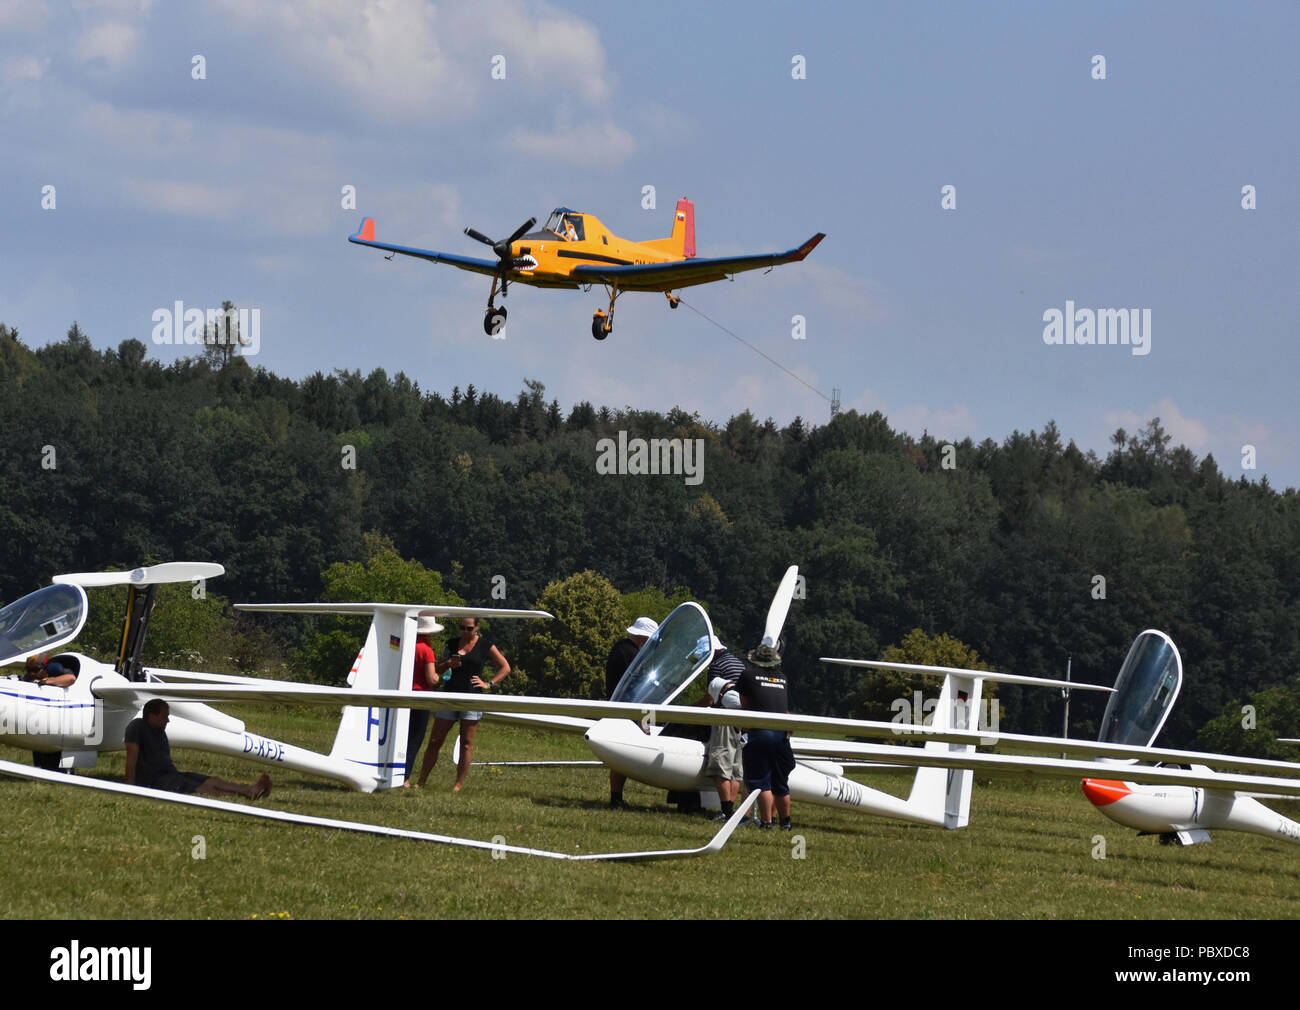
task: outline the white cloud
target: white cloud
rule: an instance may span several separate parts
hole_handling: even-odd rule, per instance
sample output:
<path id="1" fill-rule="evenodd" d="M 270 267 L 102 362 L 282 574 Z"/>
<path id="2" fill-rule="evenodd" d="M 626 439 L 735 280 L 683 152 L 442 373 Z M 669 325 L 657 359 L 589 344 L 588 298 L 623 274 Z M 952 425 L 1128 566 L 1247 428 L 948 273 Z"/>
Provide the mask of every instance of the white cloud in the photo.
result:
<path id="1" fill-rule="evenodd" d="M 448 248 L 450 242 L 459 241 L 464 227 L 474 223 L 465 221 L 458 190 L 452 184 L 434 183 L 396 189 L 388 188 L 377 195 L 379 212 L 375 212 L 365 193 L 359 195 L 359 206 L 364 212 L 360 217 L 376 217 L 377 235 L 381 241 L 443 251 L 467 251 Z M 475 226 L 489 235 L 495 234 L 493 222 Z M 492 255 L 484 250 L 484 256 Z"/>
<path id="2" fill-rule="evenodd" d="M 98 11 L 106 11 L 119 16 L 144 16 L 154 5 L 156 0 L 75 0 L 72 6 L 79 11 L 91 10 Z"/>
<path id="3" fill-rule="evenodd" d="M 904 432 L 918 438 L 925 432 L 934 437 L 960 439 L 967 436 L 978 437 L 975 428 L 975 420 L 969 407 L 964 404 L 954 404 L 948 407 L 933 407 L 923 403 L 915 402 L 893 409 L 876 390 L 868 389 L 844 406 L 865 414 L 880 410 L 895 431 Z"/>
<path id="4" fill-rule="evenodd" d="M 1099 452 L 1103 455 L 1114 449 L 1108 438 L 1117 427 L 1123 427 L 1131 437 L 1154 417 L 1159 417 L 1162 428 L 1171 436 L 1170 446 L 1185 446 L 1201 458 L 1213 454 L 1222 472 L 1231 477 L 1240 475 L 1243 452 L 1247 445 L 1255 447 L 1257 471 L 1245 473 L 1254 480 L 1261 472 L 1269 472 L 1294 451 L 1296 431 L 1279 431 L 1266 421 L 1237 414 L 1226 414 L 1204 421 L 1186 416 L 1172 399 L 1165 398 L 1143 411 L 1114 410 L 1104 413 L 1105 433 L 1097 437 L 1106 447 Z"/>
<path id="5" fill-rule="evenodd" d="M 974 419 L 969 408 L 961 403 L 948 408 L 932 408 L 925 404 L 915 403 L 906 406 L 890 415 L 891 426 L 898 430 L 905 431 L 917 437 L 926 432 L 935 437 L 959 439 L 975 433 Z"/>
<path id="6" fill-rule="evenodd" d="M 193 120 L 177 114 L 133 109 L 121 109 L 103 102 L 94 102 L 84 107 L 79 113 L 77 132 L 91 131 L 100 137 L 98 149 L 102 152 L 107 148 L 125 153 L 145 151 L 152 161 L 172 155 L 184 156 L 192 155 L 192 144 L 196 129 Z"/>
<path id="7" fill-rule="evenodd" d="M 1145 426 L 1153 418 L 1158 417 L 1164 430 L 1172 437 L 1171 446 L 1184 445 L 1197 452 L 1202 452 L 1212 441 L 1210 429 L 1202 422 L 1183 413 L 1173 400 L 1165 398 L 1142 413 L 1131 411 L 1114 410 L 1106 412 L 1104 419 L 1110 432 L 1122 426 L 1131 435 Z"/>
<path id="8" fill-rule="evenodd" d="M 247 204 L 247 197 L 240 188 L 180 180 L 126 178 L 121 183 L 126 196 L 138 206 L 146 209 L 208 220 L 227 220 Z"/>
<path id="9" fill-rule="evenodd" d="M 561 124 L 549 132 L 517 128 L 506 137 L 506 147 L 523 155 L 575 165 L 598 164 L 611 167 L 622 164 L 632 155 L 636 145 L 632 136 L 613 122 L 582 124 L 576 127 Z"/>
<path id="10" fill-rule="evenodd" d="M 449 122 L 472 115 L 494 87 L 514 101 L 555 102 L 572 95 L 594 106 L 608 102 L 612 91 L 598 31 L 580 19 L 545 5 L 509 0 L 488 3 L 435 5 L 424 0 L 284 0 L 215 0 L 217 6 L 239 29 L 266 41 L 286 67 L 327 90 L 339 92 L 369 115 L 388 122 Z M 505 79 L 492 78 L 494 57 L 505 57 Z"/>
<path id="11" fill-rule="evenodd" d="M 304 263 L 296 257 L 269 255 L 257 255 L 249 259 L 250 264 L 259 272 L 284 274 L 299 273 L 304 272 Z"/>
<path id="12" fill-rule="evenodd" d="M 4 65 L 2 77 L 6 84 L 14 84 L 26 81 L 38 81 L 42 79 L 49 64 L 49 58 L 39 59 L 32 56 L 15 59 Z"/>
<path id="13" fill-rule="evenodd" d="M 28 31 L 38 29 L 44 25 L 50 14 L 50 10 L 44 0 L 5 0 L 0 5 L 0 30 L 9 31 Z"/>
<path id="14" fill-rule="evenodd" d="M 827 257 L 820 245 L 801 263 L 782 266 L 768 280 L 779 286 L 788 288 L 797 285 L 809 285 L 820 309 L 830 312 L 817 319 L 812 311 L 804 310 L 809 326 L 824 326 L 824 332 L 833 329 L 839 331 L 869 323 L 881 323 L 889 318 L 883 287 L 868 277 L 852 274 L 839 267 L 824 262 Z M 815 261 L 821 255 L 823 262 Z"/>
<path id="15" fill-rule="evenodd" d="M 118 21 L 106 21 L 91 26 L 82 33 L 74 48 L 74 55 L 80 62 L 104 64 L 109 70 L 118 71 L 129 62 L 135 50 L 138 38 L 136 28 Z"/>

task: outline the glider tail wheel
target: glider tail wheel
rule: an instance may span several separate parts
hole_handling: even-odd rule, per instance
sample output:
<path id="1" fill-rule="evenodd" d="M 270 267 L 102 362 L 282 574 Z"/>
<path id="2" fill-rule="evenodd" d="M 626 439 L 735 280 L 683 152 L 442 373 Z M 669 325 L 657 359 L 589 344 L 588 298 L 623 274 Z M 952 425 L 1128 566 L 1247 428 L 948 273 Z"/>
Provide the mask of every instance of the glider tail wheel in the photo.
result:
<path id="1" fill-rule="evenodd" d="M 675 295 L 670 291 L 665 292 L 670 308 L 675 309 L 680 305 L 680 297 Z"/>

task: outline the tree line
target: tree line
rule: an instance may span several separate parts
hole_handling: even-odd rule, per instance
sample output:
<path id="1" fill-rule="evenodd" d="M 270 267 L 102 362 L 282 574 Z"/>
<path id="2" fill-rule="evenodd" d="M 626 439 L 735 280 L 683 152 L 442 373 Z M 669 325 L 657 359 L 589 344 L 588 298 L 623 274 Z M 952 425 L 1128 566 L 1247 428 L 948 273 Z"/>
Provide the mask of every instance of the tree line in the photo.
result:
<path id="1" fill-rule="evenodd" d="M 649 592 L 657 605 L 686 597 L 704 602 L 723 640 L 740 649 L 757 644 L 772 592 L 787 565 L 797 563 L 804 581 L 786 627 L 785 664 L 797 710 L 817 714 L 861 713 L 878 691 L 859 672 L 820 664 L 818 656 L 877 657 L 915 630 L 953 637 L 995 670 L 1061 677 L 1070 658 L 1074 678 L 1110 684 L 1136 632 L 1154 626 L 1171 634 L 1183 656 L 1187 682 L 1161 742 L 1185 745 L 1214 717 L 1229 725 L 1258 694 L 1267 732 L 1295 717 L 1296 672 L 1300 669 L 1300 502 L 1295 491 L 1237 477 L 1172 441 L 1156 418 L 1134 434 L 1117 430 L 1105 459 L 1066 441 L 1050 419 L 1039 431 L 955 442 L 893 431 L 884 416 L 847 411 L 818 426 L 799 418 L 784 427 L 746 411 L 718 424 L 678 407 L 664 413 L 580 403 L 564 410 L 534 379 L 512 400 L 467 387 L 428 392 L 402 373 L 343 371 L 286 380 L 236 355 L 205 354 L 163 365 L 136 339 L 99 351 L 74 322 L 65 339 L 33 350 L 0 323 L 0 541 L 7 545 L 0 594 L 6 601 L 46 584 L 55 572 L 134 566 L 148 560 L 212 560 L 227 568 L 219 593 L 233 601 L 304 601 L 348 590 L 337 566 L 412 563 L 434 576 L 445 597 L 485 606 L 526 607 L 569 587 L 587 601 L 573 616 L 603 630 L 551 628 L 552 645 L 535 647 L 518 627 L 493 629 L 505 648 L 518 648 L 519 683 L 563 682 L 570 691 L 593 690 L 579 667 L 612 642 L 614 600 Z M 227 650 L 244 666 L 262 655 L 322 679 L 346 647 L 322 645 L 320 623 L 250 625 L 240 617 Z M 598 474 L 597 442 L 622 433 L 629 439 L 700 439 L 706 465 L 698 485 L 672 474 Z M 1058 735 L 1062 725 L 1059 692 L 1008 686 L 999 692 L 1003 729 Z M 1104 702 L 1074 696 L 1071 735 L 1093 734 Z M 610 593 L 564 584 L 585 572 L 611 586 Z"/>

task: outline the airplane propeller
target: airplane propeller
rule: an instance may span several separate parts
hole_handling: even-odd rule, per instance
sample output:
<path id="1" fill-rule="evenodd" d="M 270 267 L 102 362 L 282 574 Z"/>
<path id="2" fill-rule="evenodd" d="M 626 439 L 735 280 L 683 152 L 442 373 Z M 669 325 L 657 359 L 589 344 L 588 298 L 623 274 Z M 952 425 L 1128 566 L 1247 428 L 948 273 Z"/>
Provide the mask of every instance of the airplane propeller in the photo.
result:
<path id="1" fill-rule="evenodd" d="M 790 566 L 785 573 L 770 606 L 761 644 L 776 649 L 797 585 L 798 573 L 797 566 Z"/>
<path id="2" fill-rule="evenodd" d="M 465 228 L 464 234 L 484 244 L 491 246 L 499 261 L 498 274 L 501 284 L 501 293 L 504 298 L 506 293 L 508 273 L 511 269 L 525 265 L 525 260 L 511 257 L 511 245 L 536 224 L 535 216 L 523 224 L 507 239 L 495 242 L 484 234 L 472 228 Z"/>

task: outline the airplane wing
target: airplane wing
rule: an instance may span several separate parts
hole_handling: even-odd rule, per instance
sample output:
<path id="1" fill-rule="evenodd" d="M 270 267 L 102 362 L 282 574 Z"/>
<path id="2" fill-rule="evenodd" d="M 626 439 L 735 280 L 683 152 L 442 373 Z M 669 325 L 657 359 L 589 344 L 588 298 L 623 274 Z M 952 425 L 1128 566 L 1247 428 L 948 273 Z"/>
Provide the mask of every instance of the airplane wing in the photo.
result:
<path id="1" fill-rule="evenodd" d="M 801 246 L 785 252 L 710 259 L 693 258 L 665 263 L 630 265 L 585 264 L 573 268 L 572 275 L 578 281 L 611 284 L 616 282 L 621 290 L 663 291 L 721 280 L 730 275 L 749 270 L 801 261 L 818 245 L 825 235 L 819 232 Z"/>
<path id="2" fill-rule="evenodd" d="M 353 243 L 376 248 L 437 263 L 444 263 L 462 269 L 488 275 L 496 275 L 501 266 L 497 260 L 488 260 L 379 242 L 374 237 L 374 220 L 366 217 L 360 230 L 348 239 Z"/>
<path id="3" fill-rule="evenodd" d="M 1032 686 L 1042 686 L 1066 689 L 1115 693 L 1114 687 L 1083 682 L 1062 681 L 1058 679 L 1009 674 L 1000 672 L 906 663 L 821 657 L 821 662 L 849 667 L 884 669 L 939 675 L 956 674 L 963 677 Z"/>
<path id="4" fill-rule="evenodd" d="M 521 714 L 485 713 L 488 718 L 510 724 L 536 728 L 540 727 L 561 732 L 585 734 L 596 723 L 595 719 L 561 715 Z"/>
<path id="5" fill-rule="evenodd" d="M 1300 798 L 1300 780 L 1170 767 L 1159 767 L 1029 756 L 965 752 L 937 752 L 919 748 L 855 742 L 822 741 L 822 746 L 810 740 L 801 740 L 801 753 L 831 755 L 846 753 L 863 757 L 877 757 L 892 764 L 914 767 L 972 768 L 983 773 L 1025 773 L 1070 779 L 1090 778 L 1154 784 L 1196 786 L 1236 792 L 1258 798 Z"/>
<path id="6" fill-rule="evenodd" d="M 352 689 L 269 681 L 265 687 L 252 684 L 135 684 L 127 686 L 94 686 L 91 692 L 107 701 L 130 702 L 155 696 L 174 701 L 307 703 L 413 709 L 478 710 L 492 713 L 567 716 L 589 719 L 620 718 L 643 722 L 724 725 L 898 739 L 900 724 L 825 717 L 765 713 L 753 711 L 518 696 Z M 928 727 L 908 725 L 906 736 L 916 740 L 935 740 L 966 744 L 1036 744 L 1041 748 L 1112 759 L 1177 761 L 1234 769 L 1233 774 L 1088 761 L 965 752 L 943 753 L 898 745 L 827 740 L 819 747 L 810 740 L 801 741 L 801 752 L 878 758 L 882 762 L 916 766 L 994 768 L 1005 771 L 1027 771 L 1071 777 L 1120 778 L 1126 781 L 1164 782 L 1263 792 L 1273 795 L 1300 795 L 1300 780 L 1275 776 L 1300 774 L 1300 764 L 1206 753 L 1134 747 L 1055 738 L 982 733 L 977 731 L 933 731 Z M 1243 774 L 1239 771 L 1273 773 L 1268 776 Z"/>
<path id="7" fill-rule="evenodd" d="M 87 776 L 72 776 L 0 760 L 0 774 L 46 782 L 51 784 L 137 797 L 167 803 L 198 807 L 261 819 L 485 850 L 503 854 L 508 853 L 575 862 L 600 861 L 645 861 L 689 857 L 719 852 L 758 798 L 757 791 L 738 806 L 732 816 L 708 843 L 698 848 L 574 854 L 436 834 L 367 823 L 320 817 L 263 807 L 256 807 L 190 794 L 182 794 L 103 780 Z"/>
<path id="8" fill-rule="evenodd" d="M 234 608 L 240 611 L 349 616 L 372 616 L 377 613 L 388 613 L 400 616 L 466 617 L 499 618 L 532 618 L 553 619 L 553 615 L 546 611 L 454 606 L 439 604 L 340 603 L 291 603 L 287 604 L 235 604 Z"/>

